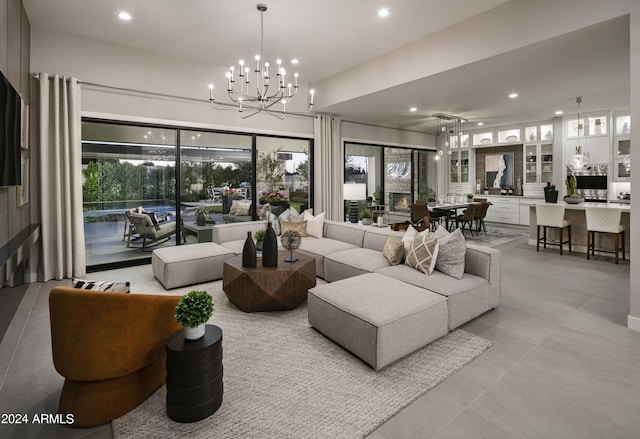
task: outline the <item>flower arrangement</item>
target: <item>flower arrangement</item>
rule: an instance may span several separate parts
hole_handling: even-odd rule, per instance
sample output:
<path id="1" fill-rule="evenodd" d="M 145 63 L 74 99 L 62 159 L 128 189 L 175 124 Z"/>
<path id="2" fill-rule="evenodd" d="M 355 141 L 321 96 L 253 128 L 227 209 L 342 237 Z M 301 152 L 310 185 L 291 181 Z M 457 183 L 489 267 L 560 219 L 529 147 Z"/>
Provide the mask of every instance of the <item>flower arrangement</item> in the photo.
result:
<path id="1" fill-rule="evenodd" d="M 257 241 L 262 241 L 264 238 L 265 233 L 265 229 L 261 229 L 257 231 L 256 231 L 254 235 Z"/>
<path id="2" fill-rule="evenodd" d="M 261 196 L 259 201 L 262 203 L 269 203 L 271 204 L 286 201 L 288 201 L 287 197 L 283 194 L 281 192 L 275 191 L 277 192 L 262 192 Z"/>
<path id="3" fill-rule="evenodd" d="M 243 196 L 243 192 L 241 189 L 231 188 L 226 188 L 224 191 L 224 195 L 227 195 L 232 197 L 237 196 Z"/>

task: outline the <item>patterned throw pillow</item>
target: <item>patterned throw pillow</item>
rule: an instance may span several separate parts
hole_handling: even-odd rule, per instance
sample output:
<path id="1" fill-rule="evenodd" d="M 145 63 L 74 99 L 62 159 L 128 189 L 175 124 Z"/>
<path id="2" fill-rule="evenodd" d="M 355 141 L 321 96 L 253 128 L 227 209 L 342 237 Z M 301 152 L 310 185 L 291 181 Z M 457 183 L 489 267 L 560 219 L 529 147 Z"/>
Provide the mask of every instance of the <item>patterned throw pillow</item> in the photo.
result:
<path id="1" fill-rule="evenodd" d="M 307 227 L 307 221 L 294 222 L 288 221 L 280 221 L 281 233 L 284 233 L 285 231 L 292 230 L 297 231 L 302 238 L 308 236 L 306 231 Z"/>
<path id="2" fill-rule="evenodd" d="M 267 221 L 272 223 L 272 228 L 273 228 L 276 235 L 278 237 L 281 233 L 281 229 L 280 222 L 275 214 L 271 212 L 269 212 L 268 211 L 266 219 Z"/>
<path id="3" fill-rule="evenodd" d="M 113 283 L 115 282 L 98 281 L 79 279 L 72 279 L 72 284 L 74 288 L 88 290 L 108 292 L 125 293 L 130 293 L 130 282 L 121 282 Z"/>
<path id="4" fill-rule="evenodd" d="M 383 248 L 383 254 L 388 261 L 389 261 L 391 265 L 396 265 L 400 264 L 405 253 L 404 244 L 402 240 L 390 234 Z"/>
<path id="5" fill-rule="evenodd" d="M 236 213 L 235 214 L 239 216 L 245 216 L 250 214 L 251 203 L 249 202 L 239 202 L 237 205 Z"/>
<path id="6" fill-rule="evenodd" d="M 462 230 L 457 228 L 454 232 L 450 233 L 443 227 L 439 226 L 434 235 L 438 239 L 440 247 L 436 265 L 436 270 L 458 279 L 463 279 L 465 265 L 466 243 Z"/>
<path id="7" fill-rule="evenodd" d="M 419 234 L 423 236 L 429 236 L 429 230 L 427 229 L 419 233 L 413 226 L 409 225 L 402 238 L 402 241 L 404 245 L 404 254 L 405 258 L 409 254 L 412 242 L 415 236 Z"/>
<path id="8" fill-rule="evenodd" d="M 413 239 L 409 253 L 406 257 L 405 264 L 422 272 L 428 275 L 432 273 L 435 267 L 439 252 L 439 243 L 437 238 L 418 234 Z"/>

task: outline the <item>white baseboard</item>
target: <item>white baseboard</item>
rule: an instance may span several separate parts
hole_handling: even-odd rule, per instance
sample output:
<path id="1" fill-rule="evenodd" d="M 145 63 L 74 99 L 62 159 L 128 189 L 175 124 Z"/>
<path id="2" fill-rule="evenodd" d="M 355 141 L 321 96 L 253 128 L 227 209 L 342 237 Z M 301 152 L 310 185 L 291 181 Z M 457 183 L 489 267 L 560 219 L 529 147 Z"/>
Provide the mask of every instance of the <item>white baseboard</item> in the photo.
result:
<path id="1" fill-rule="evenodd" d="M 640 318 L 629 315 L 628 318 L 627 326 L 628 328 L 636 331 L 640 331 Z"/>

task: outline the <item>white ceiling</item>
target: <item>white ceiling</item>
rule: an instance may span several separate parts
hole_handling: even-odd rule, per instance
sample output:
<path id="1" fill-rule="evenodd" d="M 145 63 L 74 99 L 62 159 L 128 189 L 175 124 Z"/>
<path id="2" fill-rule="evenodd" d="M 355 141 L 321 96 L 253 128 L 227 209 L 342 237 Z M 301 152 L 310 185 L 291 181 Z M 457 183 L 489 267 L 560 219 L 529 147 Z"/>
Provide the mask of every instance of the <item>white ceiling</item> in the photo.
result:
<path id="1" fill-rule="evenodd" d="M 575 112 L 575 96 L 583 96 L 583 111 L 629 106 L 629 34 L 628 17 L 623 17 L 489 59 L 323 109 L 348 118 L 430 132 L 436 126 L 431 114 L 443 112 L 492 125 L 551 119 L 555 110 Z M 298 70 L 304 83 L 317 82 L 506 2 L 507 0 L 327 0 L 318 3 L 306 0 L 265 0 L 269 8 L 265 15 L 265 58 L 300 59 Z M 252 55 L 258 48 L 260 15 L 256 9 L 256 1 L 188 0 L 23 0 L 32 27 L 49 29 L 167 55 L 172 57 L 202 61 L 208 57 L 235 62 L 241 54 Z M 134 18 L 127 24 L 116 19 L 119 10 L 127 10 Z M 521 97 L 512 101 L 504 101 L 506 87 L 518 91 Z M 390 7 L 392 15 L 384 20 L 376 15 L 377 7 Z M 420 107 L 419 113 L 408 113 L 409 105 Z"/>

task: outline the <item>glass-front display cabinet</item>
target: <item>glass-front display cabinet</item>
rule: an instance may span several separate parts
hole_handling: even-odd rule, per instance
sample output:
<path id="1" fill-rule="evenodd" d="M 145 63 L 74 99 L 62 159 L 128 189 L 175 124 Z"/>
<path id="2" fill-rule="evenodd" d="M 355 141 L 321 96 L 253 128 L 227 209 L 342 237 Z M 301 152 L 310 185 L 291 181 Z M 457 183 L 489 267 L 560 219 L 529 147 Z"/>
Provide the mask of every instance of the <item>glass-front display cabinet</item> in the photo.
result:
<path id="1" fill-rule="evenodd" d="M 470 151 L 463 149 L 461 150 L 454 150 L 449 157 L 450 167 L 450 183 L 469 183 L 469 165 Z"/>
<path id="2" fill-rule="evenodd" d="M 631 121 L 630 117 L 627 113 L 626 115 L 616 115 L 614 118 L 614 130 L 612 154 L 614 174 L 613 177 L 614 181 L 630 181 L 631 173 L 631 165 L 630 161 L 631 157 Z"/>
<path id="3" fill-rule="evenodd" d="M 536 184 L 550 182 L 553 180 L 553 145 L 549 143 L 539 143 L 535 144 L 528 144 L 524 146 L 524 168 L 525 172 L 524 181 L 525 184 Z"/>

